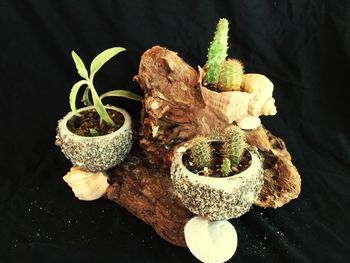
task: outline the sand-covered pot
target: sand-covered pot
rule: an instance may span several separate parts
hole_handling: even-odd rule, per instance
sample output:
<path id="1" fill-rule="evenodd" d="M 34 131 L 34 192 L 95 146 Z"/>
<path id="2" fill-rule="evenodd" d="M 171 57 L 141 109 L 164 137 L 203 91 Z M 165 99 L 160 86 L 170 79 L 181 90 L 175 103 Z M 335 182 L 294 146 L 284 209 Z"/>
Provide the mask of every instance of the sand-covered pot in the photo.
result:
<path id="1" fill-rule="evenodd" d="M 263 185 L 263 172 L 260 157 L 256 149 L 250 146 L 248 150 L 251 157 L 251 164 L 247 169 L 240 173 L 229 177 L 209 177 L 196 174 L 189 171 L 183 163 L 183 157 L 190 145 L 185 145 L 178 148 L 173 158 L 171 169 L 171 176 L 175 192 L 185 206 L 194 214 L 206 217 L 211 220 L 221 220 L 225 219 L 236 218 L 247 212 L 257 198 Z"/>
<path id="2" fill-rule="evenodd" d="M 112 133 L 105 135 L 90 137 L 81 136 L 73 133 L 68 129 L 67 124 L 72 118 L 76 118 L 72 112 L 68 113 L 64 118 L 58 121 L 56 144 L 60 146 L 62 151 L 69 160 L 76 166 L 93 172 L 106 170 L 122 162 L 128 154 L 132 146 L 132 140 L 131 117 L 125 110 L 111 106 L 105 106 L 107 109 L 116 111 L 123 115 L 124 119 L 123 125 L 117 130 Z M 94 109 L 94 106 L 78 109 L 78 112 L 88 111 Z"/>
<path id="3" fill-rule="evenodd" d="M 242 84 L 242 91 L 227 91 L 219 92 L 211 90 L 204 86 L 203 85 L 203 81 L 205 77 L 205 71 L 199 67 L 199 78 L 198 82 L 204 102 L 210 111 L 214 112 L 219 119 L 223 120 L 227 123 L 230 124 L 235 121 L 240 128 L 248 130 L 257 128 L 261 123 L 259 116 L 264 115 L 275 115 L 277 112 L 275 105 L 275 101 L 272 96 L 273 92 L 273 84 L 266 76 L 259 74 L 244 74 Z"/>

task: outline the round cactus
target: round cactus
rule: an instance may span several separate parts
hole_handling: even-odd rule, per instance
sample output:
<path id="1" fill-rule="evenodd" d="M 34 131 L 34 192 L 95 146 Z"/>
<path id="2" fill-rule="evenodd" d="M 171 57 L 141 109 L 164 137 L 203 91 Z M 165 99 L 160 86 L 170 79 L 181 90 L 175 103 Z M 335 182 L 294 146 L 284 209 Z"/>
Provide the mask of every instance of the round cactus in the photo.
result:
<path id="1" fill-rule="evenodd" d="M 223 177 L 227 177 L 231 172 L 231 164 L 230 159 L 226 158 L 224 158 L 221 165 L 221 173 Z"/>
<path id="2" fill-rule="evenodd" d="M 230 161 L 232 166 L 236 167 L 239 165 L 245 146 L 245 142 L 244 135 L 241 129 L 240 129 L 236 126 L 229 126 L 225 131 L 224 153 L 224 156 L 227 157 Z"/>
<path id="3" fill-rule="evenodd" d="M 217 87 L 220 91 L 238 91 L 240 90 L 240 86 L 243 79 L 243 76 L 244 72 L 242 63 L 238 60 L 234 59 L 230 59 L 226 61 L 225 61 L 221 64 L 218 76 L 218 80 Z"/>
<path id="4" fill-rule="evenodd" d="M 220 19 L 217 25 L 216 31 L 214 35 L 213 41 L 212 41 L 208 50 L 207 61 L 207 66 L 206 79 L 208 84 L 213 84 L 217 83 L 218 72 L 221 64 L 225 60 L 227 56 L 228 44 L 228 19 Z"/>
<path id="5" fill-rule="evenodd" d="M 206 167 L 210 167 L 212 162 L 212 150 L 209 143 L 207 138 L 200 136 L 198 136 L 193 140 L 191 149 L 190 150 L 190 155 L 191 155 L 194 166 L 199 170 L 203 169 Z"/>

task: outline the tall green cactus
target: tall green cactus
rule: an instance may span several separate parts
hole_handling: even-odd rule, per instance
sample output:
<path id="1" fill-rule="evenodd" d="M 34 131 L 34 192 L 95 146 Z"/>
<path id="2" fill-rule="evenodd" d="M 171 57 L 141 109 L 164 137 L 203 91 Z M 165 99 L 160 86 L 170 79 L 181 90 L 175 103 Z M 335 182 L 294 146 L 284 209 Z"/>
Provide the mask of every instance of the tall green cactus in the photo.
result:
<path id="1" fill-rule="evenodd" d="M 191 148 L 190 147 L 190 152 L 194 166 L 199 170 L 203 169 L 206 167 L 210 167 L 212 163 L 212 150 L 207 138 L 206 138 L 202 136 L 198 136 L 193 140 L 193 144 Z"/>
<path id="2" fill-rule="evenodd" d="M 227 56 L 228 44 L 228 20 L 223 18 L 218 21 L 216 30 L 213 41 L 212 41 L 208 50 L 207 61 L 207 66 L 206 79 L 208 84 L 213 84 L 217 83 L 218 72 L 221 64 L 225 60 Z"/>
<path id="3" fill-rule="evenodd" d="M 242 63 L 238 60 L 234 59 L 230 59 L 228 60 L 223 62 L 220 67 L 219 71 L 218 78 L 217 88 L 221 91 L 238 91 L 240 90 L 240 86 L 243 79 L 243 73 L 244 75 L 243 67 Z"/>
<path id="4" fill-rule="evenodd" d="M 230 159 L 226 158 L 224 158 L 221 165 L 221 173 L 223 177 L 227 177 L 231 172 L 231 163 Z"/>
<path id="5" fill-rule="evenodd" d="M 241 129 L 240 129 L 236 126 L 230 126 L 225 130 L 225 134 L 224 151 L 224 156 L 230 159 L 231 165 L 237 167 L 241 160 L 242 155 L 245 147 L 245 142 L 244 135 Z"/>

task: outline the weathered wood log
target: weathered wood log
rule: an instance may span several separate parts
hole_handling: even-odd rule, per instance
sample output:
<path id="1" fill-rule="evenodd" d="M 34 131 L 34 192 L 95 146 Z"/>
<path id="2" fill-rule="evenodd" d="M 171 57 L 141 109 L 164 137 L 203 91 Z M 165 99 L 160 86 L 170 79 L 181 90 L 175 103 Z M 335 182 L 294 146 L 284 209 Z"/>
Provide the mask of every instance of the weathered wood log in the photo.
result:
<path id="1" fill-rule="evenodd" d="M 149 164 L 146 157 L 138 146 L 135 146 L 132 153 L 128 157 L 121 165 L 109 170 L 110 184 L 104 196 L 125 208 L 130 212 L 154 228 L 158 235 L 172 244 L 185 247 L 186 245 L 184 237 L 184 226 L 194 215 L 186 208 L 182 204 L 173 192 L 169 168 L 162 168 L 158 166 Z M 297 171 L 291 163 L 290 156 L 283 141 L 272 134 L 262 127 L 256 130 L 247 132 L 247 142 L 259 148 L 260 152 L 264 159 L 264 176 L 265 183 L 258 199 L 255 204 L 262 207 L 278 207 L 292 199 L 297 197 L 300 191 L 300 178 Z"/>
<path id="2" fill-rule="evenodd" d="M 196 71 L 182 60 L 176 53 L 160 47 L 154 47 L 144 53 L 141 59 L 139 72 L 135 79 L 145 91 L 141 120 L 140 137 L 140 145 L 144 153 L 136 146 L 125 162 L 109 171 L 110 183 L 105 196 L 109 199 L 124 207 L 133 214 L 154 228 L 161 237 L 172 244 L 180 246 L 186 246 L 184 235 L 184 226 L 194 215 L 182 205 L 181 201 L 174 195 L 169 170 L 174 150 L 180 143 L 189 139 L 198 134 L 209 135 L 219 134 L 228 124 L 223 120 L 219 118 L 204 105 L 198 85 L 198 75 Z M 246 132 L 247 143 L 257 147 L 264 160 L 264 186 L 255 204 L 265 208 L 270 207 L 277 208 L 287 203 L 299 195 L 301 182 L 299 173 L 291 161 L 291 157 L 282 139 L 275 137 L 261 125 L 258 129 Z"/>
<path id="3" fill-rule="evenodd" d="M 105 196 L 123 207 L 146 223 L 152 226 L 160 237 L 174 245 L 186 247 L 183 230 L 185 225 L 189 219 L 194 215 L 184 207 L 179 200 L 173 193 L 169 169 L 149 165 L 142 154 L 130 154 L 124 163 L 108 171 L 111 185 L 107 189 Z M 137 146 L 134 152 L 142 152 Z"/>
<path id="4" fill-rule="evenodd" d="M 219 118 L 204 104 L 199 87 L 199 74 L 174 52 L 161 47 L 156 46 L 143 53 L 140 63 L 139 72 L 135 79 L 143 89 L 145 94 L 141 119 L 140 145 L 144 150 L 149 161 L 163 167 L 169 167 L 173 151 L 178 143 L 188 140 L 198 134 L 215 136 L 220 134 L 229 124 L 224 120 Z M 296 168 L 291 162 L 291 158 L 283 141 L 273 136 L 261 126 L 258 130 L 247 132 L 247 140 L 249 144 L 256 146 L 267 160 L 264 164 L 264 174 L 265 184 L 257 203 L 261 207 L 280 207 L 299 195 L 301 186 L 300 176 Z"/>

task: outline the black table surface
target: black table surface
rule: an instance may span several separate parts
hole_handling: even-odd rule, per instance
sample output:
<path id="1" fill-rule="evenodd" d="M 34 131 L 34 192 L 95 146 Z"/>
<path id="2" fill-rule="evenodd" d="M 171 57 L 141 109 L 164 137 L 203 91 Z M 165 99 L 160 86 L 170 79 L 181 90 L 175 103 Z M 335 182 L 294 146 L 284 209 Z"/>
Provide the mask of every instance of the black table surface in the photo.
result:
<path id="1" fill-rule="evenodd" d="M 71 87 L 79 78 L 70 55 L 71 50 L 75 50 L 88 65 L 96 54 L 109 47 L 120 46 L 128 49 L 105 65 L 96 75 L 95 84 L 99 93 L 114 89 L 127 89 L 143 96 L 142 90 L 131 79 L 137 72 L 141 54 L 154 45 L 160 45 L 177 52 L 187 62 L 194 67 L 205 64 L 207 49 L 218 19 L 225 16 L 230 22 L 229 56 L 239 59 L 244 63 L 246 72 L 265 74 L 273 83 L 278 114 L 272 117 L 263 117 L 262 122 L 272 133 L 284 139 L 302 178 L 302 190 L 299 198 L 278 209 L 264 209 L 256 207 L 238 219 L 230 220 L 237 230 L 239 240 L 237 252 L 229 262 L 350 262 L 350 193 L 350 131 L 349 127 L 350 27 L 350 2 L 345 0 L 329 1 L 273 1 L 261 0 L 239 1 L 133 1 L 91 0 L 79 1 L 1 0 L 0 5 L 0 108 L 1 112 L 0 141 L 0 164 L 1 168 L 0 197 L 0 262 L 131 262 L 198 262 L 187 249 L 173 246 L 157 236 L 153 229 L 121 207 L 104 198 L 89 202 L 79 201 L 61 178 L 70 168 L 70 164 L 54 143 L 57 121 L 69 111 L 68 97 Z M 130 100 L 114 98 L 107 102 L 124 108 L 130 112 L 135 122 L 140 118 L 141 104 Z"/>

